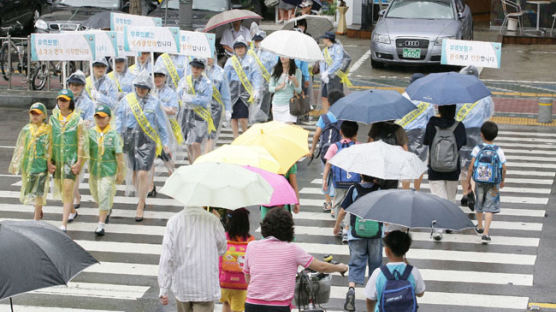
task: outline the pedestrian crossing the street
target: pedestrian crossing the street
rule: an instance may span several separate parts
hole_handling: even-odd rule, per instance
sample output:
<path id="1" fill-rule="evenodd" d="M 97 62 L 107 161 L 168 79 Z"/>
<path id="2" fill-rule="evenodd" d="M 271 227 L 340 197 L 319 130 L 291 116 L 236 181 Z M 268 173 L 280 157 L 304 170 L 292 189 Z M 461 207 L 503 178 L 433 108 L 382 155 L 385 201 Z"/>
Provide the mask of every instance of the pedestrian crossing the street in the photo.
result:
<path id="1" fill-rule="evenodd" d="M 425 296 L 418 299 L 420 311 L 525 311 L 532 293 L 534 270 L 546 209 L 556 174 L 556 134 L 549 129 L 542 132 L 511 131 L 502 129 L 496 142 L 503 148 L 508 160 L 508 171 L 505 189 L 501 189 L 501 213 L 495 216 L 492 226 L 492 242 L 488 245 L 479 244 L 480 238 L 473 231 L 444 235 L 442 242 L 432 241 L 430 231 L 412 231 L 413 245 L 407 256 L 408 261 L 420 269 L 427 288 Z M 134 222 L 136 198 L 124 196 L 124 186 L 119 186 L 114 202 L 114 208 L 104 237 L 96 238 L 93 232 L 96 227 L 98 212 L 88 189 L 88 173 L 79 188 L 82 195 L 79 218 L 68 226 L 68 235 L 101 262 L 87 269 L 66 286 L 51 287 L 14 297 L 14 311 L 39 312 L 94 312 L 157 311 L 158 307 L 158 264 L 162 240 L 167 220 L 182 209 L 183 205 L 163 195 L 148 199 L 143 223 Z M 318 258 L 331 253 L 335 260 L 348 264 L 349 260 L 349 247 L 332 235 L 334 219 L 322 211 L 320 164 L 316 160 L 308 167 L 308 160 L 299 163 L 298 179 L 300 194 L 301 213 L 295 215 L 295 243 Z M 2 179 L 10 182 L 8 187 L 0 190 L 0 219 L 31 220 L 33 215 L 33 206 L 19 204 L 20 176 L 1 175 Z M 330 300 L 325 306 L 328 311 L 342 311 L 347 287 L 347 278 L 333 273 Z M 59 202 L 50 200 L 43 209 L 46 221 L 56 226 L 60 224 L 62 210 Z M 160 189 L 168 175 L 167 171 L 160 163 L 156 170 L 155 183 Z M 363 285 L 356 288 L 357 311 L 366 311 Z M 217 145 L 231 143 L 232 137 L 230 129 L 223 129 Z M 10 311 L 9 302 L 0 300 L 0 312 Z M 181 153 L 177 165 L 188 164 L 185 153 Z M 430 192 L 426 176 L 422 185 L 422 192 Z M 311 137 L 315 127 L 311 125 L 304 125 Z M 473 219 L 473 213 L 467 208 L 461 208 Z"/>

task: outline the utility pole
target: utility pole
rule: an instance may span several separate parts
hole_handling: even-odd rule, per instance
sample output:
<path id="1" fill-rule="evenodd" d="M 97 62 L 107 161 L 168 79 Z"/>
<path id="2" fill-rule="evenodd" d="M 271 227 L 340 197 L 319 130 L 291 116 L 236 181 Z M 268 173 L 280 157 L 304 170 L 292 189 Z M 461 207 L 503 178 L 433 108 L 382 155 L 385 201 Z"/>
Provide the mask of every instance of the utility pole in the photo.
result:
<path id="1" fill-rule="evenodd" d="M 189 31 L 193 30 L 192 19 L 192 0 L 179 0 L 179 25 L 181 30 L 189 30 Z"/>

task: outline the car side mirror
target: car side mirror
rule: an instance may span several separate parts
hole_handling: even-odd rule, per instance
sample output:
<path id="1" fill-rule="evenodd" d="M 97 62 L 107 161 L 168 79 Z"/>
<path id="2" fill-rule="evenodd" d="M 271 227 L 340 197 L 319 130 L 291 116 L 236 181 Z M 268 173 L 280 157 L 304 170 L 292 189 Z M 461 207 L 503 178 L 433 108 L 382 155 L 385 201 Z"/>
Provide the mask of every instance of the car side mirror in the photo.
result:
<path id="1" fill-rule="evenodd" d="M 380 10 L 378 14 L 380 16 L 378 17 L 383 17 L 385 15 L 386 11 L 385 9 L 381 10 Z"/>

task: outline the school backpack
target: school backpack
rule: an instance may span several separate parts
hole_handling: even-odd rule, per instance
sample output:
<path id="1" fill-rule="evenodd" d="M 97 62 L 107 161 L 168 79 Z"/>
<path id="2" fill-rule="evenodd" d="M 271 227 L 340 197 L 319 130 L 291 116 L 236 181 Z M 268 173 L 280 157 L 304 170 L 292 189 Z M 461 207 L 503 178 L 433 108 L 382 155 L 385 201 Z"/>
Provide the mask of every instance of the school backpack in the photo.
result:
<path id="1" fill-rule="evenodd" d="M 353 185 L 360 182 L 361 178 L 359 174 L 351 172 L 348 172 L 341 168 L 336 166 L 332 166 L 332 180 L 334 188 L 343 189 L 347 189 Z M 355 144 L 355 142 L 351 141 L 346 143 L 337 142 L 335 143 L 338 149 L 338 152 L 345 148 L 347 148 Z"/>
<path id="2" fill-rule="evenodd" d="M 377 238 L 381 237 L 382 231 L 382 223 L 370 220 L 366 220 L 352 214 L 350 214 L 350 223 L 351 233 L 353 237 L 360 238 Z M 354 202 L 359 198 L 380 188 L 379 185 L 375 184 L 370 188 L 363 187 L 359 184 L 355 184 L 353 187 L 357 190 L 357 196 L 353 200 Z"/>
<path id="3" fill-rule="evenodd" d="M 430 163 L 431 169 L 438 172 L 451 172 L 456 171 L 458 167 L 459 155 L 458 148 L 454 131 L 459 124 L 459 122 L 454 122 L 454 124 L 447 128 L 441 128 L 435 125 L 436 133 L 431 144 Z"/>
<path id="4" fill-rule="evenodd" d="M 479 145 L 480 150 L 475 158 L 475 161 L 473 165 L 473 180 L 478 183 L 493 184 L 497 184 L 501 183 L 502 177 L 501 167 L 502 167 L 501 161 L 499 156 L 497 152 L 498 150 L 498 146 L 484 144 Z"/>
<path id="5" fill-rule="evenodd" d="M 244 276 L 243 269 L 245 261 L 245 254 L 248 243 L 255 238 L 251 237 L 245 241 L 232 241 L 226 232 L 227 240 L 227 249 L 224 255 L 220 259 L 220 270 L 219 274 L 220 286 L 227 289 L 240 289 L 244 290 L 247 289 L 247 283 Z"/>
<path id="6" fill-rule="evenodd" d="M 341 121 L 331 122 L 327 115 L 328 114 L 324 114 L 321 116 L 325 125 L 323 130 L 319 139 L 319 154 L 322 161 L 326 162 L 324 157 L 330 146 L 331 145 L 341 140 L 341 136 L 340 131 Z"/>
<path id="7" fill-rule="evenodd" d="M 401 312 L 415 312 L 418 308 L 414 287 L 408 280 L 412 270 L 413 266 L 407 264 L 402 276 L 396 269 L 393 275 L 385 264 L 379 267 L 386 278 L 386 282 L 383 289 L 379 304 L 379 311 L 382 312 L 390 311 Z"/>

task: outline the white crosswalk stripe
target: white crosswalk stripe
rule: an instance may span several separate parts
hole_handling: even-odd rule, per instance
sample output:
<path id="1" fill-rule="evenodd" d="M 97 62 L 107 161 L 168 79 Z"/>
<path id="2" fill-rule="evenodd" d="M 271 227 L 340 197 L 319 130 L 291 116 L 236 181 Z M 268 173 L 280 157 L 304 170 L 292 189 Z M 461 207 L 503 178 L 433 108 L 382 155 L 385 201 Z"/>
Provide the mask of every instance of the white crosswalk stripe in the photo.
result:
<path id="1" fill-rule="evenodd" d="M 407 255 L 408 260 L 416 263 L 426 282 L 431 282 L 424 297 L 417 299 L 423 311 L 432 306 L 445 306 L 476 311 L 486 308 L 501 311 L 526 308 L 529 300 L 527 291 L 507 293 L 508 285 L 530 290 L 534 282 L 533 275 L 546 209 L 556 173 L 556 159 L 552 157 L 556 149 L 556 134 L 549 132 L 520 132 L 501 129 L 499 141 L 508 159 L 508 174 L 505 187 L 501 192 L 501 210 L 492 223 L 492 241 L 487 247 L 479 244 L 480 237 L 470 231 L 445 235 L 441 243 L 433 242 L 428 231 L 412 231 L 414 245 Z M 91 233 L 95 229 L 98 212 L 88 190 L 88 173 L 80 185 L 83 206 L 79 210 L 80 217 L 68 227 L 69 233 L 79 245 L 92 253 L 101 263 L 90 267 L 67 286 L 50 287 L 19 296 L 16 310 L 35 312 L 112 312 L 129 311 L 126 307 L 115 308 L 106 302 L 127 302 L 130 308 L 140 297 L 144 300 L 156 300 L 157 288 L 158 260 L 166 221 L 184 206 L 178 202 L 163 196 L 148 199 L 149 209 L 145 211 L 146 222 L 139 224 L 134 222 L 136 198 L 123 196 L 124 186 L 118 186 L 110 223 L 106 225 L 107 235 L 99 240 Z M 328 213 L 322 213 L 323 196 L 320 189 L 322 182 L 318 173 L 320 166 L 316 160 L 309 170 L 300 165 L 299 173 L 301 212 L 293 216 L 296 223 L 296 244 L 316 256 L 332 254 L 340 261 L 348 263 L 349 249 L 332 236 L 333 220 Z M 11 178 L 8 188 L 0 190 L 0 219 L 29 220 L 33 213 L 33 206 L 18 204 L 20 178 L 2 174 L 2 178 Z M 348 279 L 334 273 L 329 304 L 325 305 L 330 312 L 342 310 Z M 58 226 L 62 211 L 58 202 L 49 201 L 43 209 L 46 221 Z M 161 186 L 167 178 L 167 170 L 157 166 L 156 185 Z M 356 292 L 358 310 L 364 307 L 365 298 L 362 287 L 357 287 Z M 224 129 L 218 143 L 222 144 L 231 143 L 232 137 L 230 129 Z M 70 307 L 67 302 L 85 297 L 91 305 Z M 489 295 L 474 290 L 482 284 L 490 288 Z M 49 297 L 57 300 L 35 301 L 29 296 Z M 5 301 L 0 301 L 0 312 L 10 310 Z M 429 192 L 430 188 L 425 176 L 422 186 L 424 192 Z M 438 263 L 450 264 L 447 269 L 438 267 Z M 186 159 L 185 153 L 180 152 L 177 159 Z M 315 126 L 304 126 L 307 130 L 314 131 Z M 186 164 L 188 160 L 179 160 L 177 164 Z M 468 208 L 462 208 L 465 213 L 472 214 Z M 221 311 L 221 305 L 217 304 L 215 311 Z M 141 278 L 134 284 L 135 277 Z"/>

